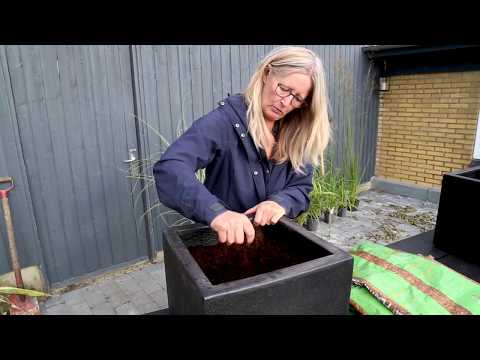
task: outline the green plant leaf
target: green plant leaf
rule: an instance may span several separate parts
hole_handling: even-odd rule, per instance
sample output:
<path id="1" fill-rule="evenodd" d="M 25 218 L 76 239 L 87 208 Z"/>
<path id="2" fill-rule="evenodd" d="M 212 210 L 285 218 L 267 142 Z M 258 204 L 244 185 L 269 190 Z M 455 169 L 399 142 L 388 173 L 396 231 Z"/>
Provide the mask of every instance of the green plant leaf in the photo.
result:
<path id="1" fill-rule="evenodd" d="M 26 289 L 22 289 L 14 287 L 0 287 L 0 293 L 9 295 L 12 294 L 23 295 L 28 296 L 35 297 L 52 296 L 46 293 L 34 290 Z"/>
<path id="2" fill-rule="evenodd" d="M 152 126 L 142 119 L 131 114 L 134 117 L 140 122 L 145 125 L 148 130 L 157 136 L 160 141 L 160 150 L 149 154 L 149 158 L 145 159 L 138 159 L 130 165 L 130 171 L 126 172 L 124 171 L 126 178 L 135 180 L 131 190 L 131 194 L 134 199 L 134 207 L 136 207 L 142 198 L 142 195 L 146 195 L 150 200 L 151 191 L 155 191 L 155 179 L 153 175 L 153 167 L 164 152 L 170 146 L 170 142 L 162 135 L 160 131 Z M 176 211 L 172 210 L 167 211 L 155 216 L 153 212 L 158 210 L 163 204 L 156 200 L 140 217 L 139 224 L 144 217 L 148 215 L 152 217 L 152 221 L 155 222 L 160 218 L 165 226 L 169 227 L 192 223 L 192 221 L 184 217 Z M 179 137 L 184 133 L 187 128 L 185 120 L 183 116 L 176 128 L 176 136 Z M 204 183 L 206 176 L 205 169 L 199 169 L 194 173 L 199 182 Z M 170 214 L 179 216 L 173 221 L 167 221 L 166 215 Z"/>

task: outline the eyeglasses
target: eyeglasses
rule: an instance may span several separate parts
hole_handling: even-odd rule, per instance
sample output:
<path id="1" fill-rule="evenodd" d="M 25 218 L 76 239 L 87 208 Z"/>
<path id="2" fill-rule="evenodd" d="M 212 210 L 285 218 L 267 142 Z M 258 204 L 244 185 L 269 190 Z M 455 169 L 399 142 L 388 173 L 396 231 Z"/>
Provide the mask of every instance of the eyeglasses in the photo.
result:
<path id="1" fill-rule="evenodd" d="M 306 100 L 299 96 L 294 94 L 291 89 L 280 83 L 278 83 L 276 88 L 275 91 L 278 96 L 282 98 L 289 97 L 287 96 L 292 96 L 291 102 L 292 106 L 296 108 L 300 108 L 305 106 L 307 105 Z"/>

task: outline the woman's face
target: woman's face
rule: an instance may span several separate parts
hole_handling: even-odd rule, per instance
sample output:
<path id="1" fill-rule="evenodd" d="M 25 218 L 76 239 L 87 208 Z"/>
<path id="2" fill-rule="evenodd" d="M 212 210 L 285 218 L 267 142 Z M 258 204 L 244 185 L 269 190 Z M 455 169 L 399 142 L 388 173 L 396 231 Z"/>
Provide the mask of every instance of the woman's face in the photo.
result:
<path id="1" fill-rule="evenodd" d="M 265 120 L 271 122 L 278 120 L 284 117 L 290 112 L 295 109 L 295 100 L 293 98 L 294 95 L 298 99 L 306 99 L 312 87 L 312 80 L 310 76 L 302 73 L 290 73 L 286 75 L 274 74 L 270 71 L 268 74 L 263 76 L 264 87 L 262 93 L 262 109 Z M 278 93 L 288 93 L 288 90 L 292 94 L 282 98 Z M 281 88 L 278 88 L 279 84 Z"/>

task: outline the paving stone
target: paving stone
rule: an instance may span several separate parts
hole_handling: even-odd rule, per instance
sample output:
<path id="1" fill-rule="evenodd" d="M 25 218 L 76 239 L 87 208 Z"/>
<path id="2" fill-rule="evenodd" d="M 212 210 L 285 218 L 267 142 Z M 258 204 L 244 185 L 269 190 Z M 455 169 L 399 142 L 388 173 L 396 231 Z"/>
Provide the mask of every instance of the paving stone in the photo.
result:
<path id="1" fill-rule="evenodd" d="M 143 291 L 140 291 L 135 294 L 135 295 L 131 297 L 131 303 L 135 305 L 135 306 L 144 304 L 151 303 L 153 302 L 151 298 L 152 297 L 149 297 L 147 293 Z"/>
<path id="2" fill-rule="evenodd" d="M 92 290 L 84 295 L 85 302 L 91 307 L 93 307 L 106 301 L 105 296 L 104 294 L 98 291 L 94 291 Z"/>
<path id="3" fill-rule="evenodd" d="M 130 302 L 125 304 L 124 304 L 116 308 L 115 309 L 116 314 L 121 315 L 140 315 L 140 313 L 138 309 L 131 303 Z"/>
<path id="4" fill-rule="evenodd" d="M 92 307 L 92 309 L 91 310 L 94 315 L 114 315 L 117 313 L 116 312 L 113 306 L 109 303 L 102 303 Z"/>
<path id="5" fill-rule="evenodd" d="M 71 307 L 68 306 L 64 304 L 58 304 L 47 309 L 45 315 L 73 315 L 73 311 L 72 311 Z"/>
<path id="6" fill-rule="evenodd" d="M 65 299 L 63 295 L 55 295 L 53 296 L 48 298 L 44 304 L 45 308 L 49 308 L 60 304 L 64 304 L 65 303 Z"/>
<path id="7" fill-rule="evenodd" d="M 110 296 L 106 296 L 105 299 L 107 303 L 109 303 L 115 308 L 128 302 L 131 300 L 131 297 L 126 294 L 122 292 L 123 293 L 117 293 Z"/>
<path id="8" fill-rule="evenodd" d="M 158 308 L 164 308 L 168 307 L 168 296 L 166 291 L 164 290 L 159 290 L 161 291 L 157 291 L 151 294 L 149 294 L 150 297 L 153 301 L 155 303 L 160 307 Z"/>
<path id="9" fill-rule="evenodd" d="M 161 263 L 160 265 L 153 270 L 149 271 L 150 275 L 155 276 L 153 277 L 159 276 L 163 276 L 165 272 L 164 265 L 164 263 Z"/>
<path id="10" fill-rule="evenodd" d="M 71 291 L 70 291 L 63 294 L 63 298 L 67 304 L 71 306 L 76 304 L 80 304 L 84 302 L 85 302 L 84 296 L 85 290 L 83 289 L 76 289 Z"/>
<path id="11" fill-rule="evenodd" d="M 140 282 L 138 285 L 148 294 L 150 294 L 156 291 L 158 291 L 163 289 L 162 284 L 160 281 L 153 279 L 149 279 L 148 281 L 144 282 Z"/>
<path id="12" fill-rule="evenodd" d="M 121 289 L 117 282 L 113 281 L 113 279 L 109 279 L 97 285 L 97 289 L 106 295 L 109 295 L 121 292 Z"/>
<path id="13" fill-rule="evenodd" d="M 124 291 L 115 282 L 111 281 L 111 283 L 109 287 L 103 287 L 99 288 L 100 291 L 104 296 L 106 300 L 114 298 L 121 298 L 126 297 L 126 295 Z"/>
<path id="14" fill-rule="evenodd" d="M 117 277 L 114 280 L 121 288 L 126 285 L 135 284 L 137 283 L 137 280 L 135 278 L 128 274 L 124 274 L 124 275 Z"/>
<path id="15" fill-rule="evenodd" d="M 121 284 L 125 282 L 128 282 L 132 280 L 132 277 L 128 274 L 123 274 L 119 276 L 118 276 L 113 279 L 116 283 L 120 285 Z"/>
<path id="16" fill-rule="evenodd" d="M 136 306 L 140 314 L 147 314 L 151 312 L 157 311 L 161 309 L 158 305 L 152 302 L 149 303 Z"/>
<path id="17" fill-rule="evenodd" d="M 151 278 L 151 277 L 147 272 L 143 271 L 139 271 L 130 274 L 131 278 L 138 282 L 137 283 L 149 281 Z"/>
<path id="18" fill-rule="evenodd" d="M 124 294 L 129 298 L 131 298 L 135 296 L 138 292 L 144 292 L 144 291 L 141 287 L 137 286 L 135 287 L 129 286 L 131 287 L 126 287 L 123 289 L 122 289 Z"/>
<path id="19" fill-rule="evenodd" d="M 76 304 L 71 306 L 70 308 L 72 312 L 73 315 L 91 315 L 92 313 L 92 312 L 89 306 L 85 301 L 84 303 Z"/>
<path id="20" fill-rule="evenodd" d="M 164 270 L 164 264 L 163 262 L 161 263 L 153 264 L 145 268 L 145 271 L 150 274 L 153 272 L 153 273 L 157 272 L 162 271 L 163 268 Z"/>
<path id="21" fill-rule="evenodd" d="M 162 287 L 165 288 L 166 288 L 166 279 L 165 270 L 163 269 L 161 273 L 158 276 L 158 280 L 159 280 Z"/>

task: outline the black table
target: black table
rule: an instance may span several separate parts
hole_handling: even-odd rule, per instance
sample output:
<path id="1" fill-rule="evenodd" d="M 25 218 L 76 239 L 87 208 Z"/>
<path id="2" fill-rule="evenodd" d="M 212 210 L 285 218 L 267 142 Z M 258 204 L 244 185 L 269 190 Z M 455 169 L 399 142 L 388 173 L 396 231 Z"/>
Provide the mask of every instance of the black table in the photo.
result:
<path id="1" fill-rule="evenodd" d="M 433 244 L 434 229 L 399 241 L 387 246 L 391 248 L 415 254 L 420 254 L 426 256 L 431 255 L 435 260 L 468 277 L 480 283 L 480 266 L 476 264 L 468 262 L 456 256 L 447 253 L 435 247 Z"/>

